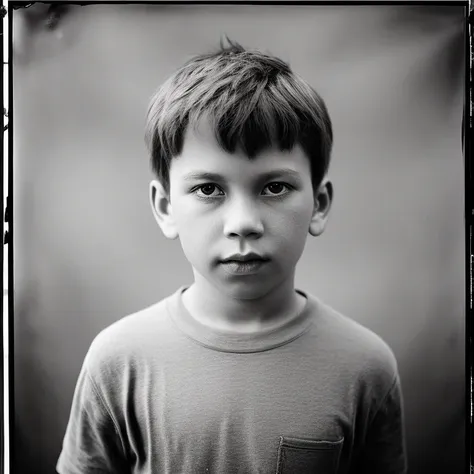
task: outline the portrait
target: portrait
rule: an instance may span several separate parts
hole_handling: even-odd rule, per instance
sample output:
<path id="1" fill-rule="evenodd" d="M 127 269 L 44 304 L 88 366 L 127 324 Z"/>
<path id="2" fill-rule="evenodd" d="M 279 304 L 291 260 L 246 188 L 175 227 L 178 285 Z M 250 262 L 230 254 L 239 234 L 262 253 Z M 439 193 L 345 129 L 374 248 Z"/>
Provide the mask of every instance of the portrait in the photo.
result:
<path id="1" fill-rule="evenodd" d="M 56 472 L 84 360 L 96 357 L 89 349 L 98 336 L 130 315 L 151 307 L 194 281 L 191 242 L 200 242 L 202 252 L 215 242 L 209 231 L 215 217 L 191 218 L 217 211 L 217 204 L 198 204 L 192 216 L 183 214 L 179 233 L 164 235 L 168 217 L 149 185 L 156 180 L 150 149 L 160 133 L 145 140 L 151 109 L 158 119 L 166 107 L 154 110 L 150 105 L 157 90 L 186 63 L 201 55 L 213 53 L 228 39 L 245 49 L 278 58 L 315 90 L 323 100 L 332 124 L 332 145 L 327 175 L 331 182 L 330 207 L 324 231 L 308 235 L 294 274 L 294 285 L 382 339 L 393 354 L 401 388 L 408 473 L 464 473 L 465 447 L 465 298 L 464 159 L 461 133 L 465 98 L 465 7 L 460 4 L 421 5 L 175 4 L 34 4 L 12 10 L 13 138 L 13 297 L 14 435 L 11 442 L 16 474 Z M 265 385 L 256 362 L 248 362 L 248 380 L 223 348 L 202 362 L 210 381 L 202 390 L 181 389 L 179 401 L 170 396 L 160 405 L 159 420 L 173 425 L 175 412 L 204 426 L 215 416 L 221 443 L 233 443 L 233 427 L 244 422 L 249 444 L 257 451 L 261 439 L 250 430 L 252 417 L 270 408 L 255 401 L 255 413 L 220 424 L 217 409 L 200 412 L 201 403 L 213 400 L 217 408 L 236 393 L 244 406 L 262 393 L 277 392 L 284 375 Z M 290 460 L 301 444 L 291 445 L 291 436 L 304 438 L 308 430 L 275 433 L 275 467 Z M 135 438 L 136 459 L 148 459 L 146 446 L 165 446 L 188 459 L 180 437 L 164 440 Z M 169 374 L 161 368 L 157 391 L 174 395 L 173 383 L 198 363 L 189 356 Z M 288 353 L 277 364 L 290 381 L 300 373 L 306 381 L 313 365 Z M 301 401 L 297 386 L 285 389 L 271 420 L 284 416 Z M 275 242 L 293 238 L 300 220 L 274 221 Z M 347 439 L 331 451 L 340 450 L 339 471 L 332 457 L 325 461 L 326 473 L 349 472 L 344 460 Z M 204 164 L 213 159 L 205 148 L 186 148 L 188 138 L 181 153 Z M 227 361 L 228 378 L 208 375 L 219 356 Z M 348 357 L 323 380 L 343 377 L 352 356 Z M 260 162 L 258 158 L 228 170 L 231 177 Z M 254 266 L 232 263 L 231 271 L 252 273 Z M 275 140 L 296 125 L 291 120 L 275 131 Z M 217 450 L 208 472 L 219 472 L 220 454 Z M 128 412 L 139 409 L 127 388 Z M 375 384 L 363 386 L 367 397 L 376 392 Z M 231 391 L 232 374 L 243 381 Z M 343 439 L 329 433 L 323 444 Z M 121 345 L 116 344 L 113 360 L 118 363 Z M 321 403 L 316 382 L 313 403 Z M 254 354 L 265 365 L 265 351 Z M 230 219 L 238 207 L 218 218 Z M 279 194 L 283 188 L 273 186 L 268 193 Z M 239 217 L 250 219 L 248 206 Z M 251 298 L 248 288 L 237 297 Z M 303 335 L 284 350 L 302 343 Z M 179 95 L 177 82 L 170 103 Z M 131 370 L 127 380 L 141 377 Z M 217 190 L 207 187 L 206 199 Z M 282 244 L 279 259 L 289 249 Z M 300 403 L 310 407 L 310 397 Z M 332 404 L 328 416 L 337 413 Z"/>

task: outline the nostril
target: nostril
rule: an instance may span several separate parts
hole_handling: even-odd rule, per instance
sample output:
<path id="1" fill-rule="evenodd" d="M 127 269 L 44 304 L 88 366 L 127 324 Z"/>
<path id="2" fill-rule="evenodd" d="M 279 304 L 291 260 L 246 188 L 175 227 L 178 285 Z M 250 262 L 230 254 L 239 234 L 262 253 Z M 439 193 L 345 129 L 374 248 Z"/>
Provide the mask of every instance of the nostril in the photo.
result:
<path id="1" fill-rule="evenodd" d="M 229 208 L 224 218 L 225 219 L 224 230 L 225 235 L 232 237 L 248 237 L 255 238 L 259 236 L 263 233 L 263 223 L 260 214 L 255 207 L 254 203 L 246 203 L 244 204 L 240 203 L 237 207 L 233 207 L 231 211 Z"/>
<path id="2" fill-rule="evenodd" d="M 256 239 L 261 237 L 263 233 L 264 232 L 254 231 L 244 231 L 240 232 L 230 232 L 226 235 L 230 238 L 247 238 Z"/>

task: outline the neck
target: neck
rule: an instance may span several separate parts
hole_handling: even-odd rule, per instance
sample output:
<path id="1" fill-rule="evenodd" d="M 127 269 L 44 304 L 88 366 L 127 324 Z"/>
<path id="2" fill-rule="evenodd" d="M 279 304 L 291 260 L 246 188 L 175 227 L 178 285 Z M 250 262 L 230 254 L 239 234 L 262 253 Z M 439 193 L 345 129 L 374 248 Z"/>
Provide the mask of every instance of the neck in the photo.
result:
<path id="1" fill-rule="evenodd" d="M 195 282 L 183 293 L 183 302 L 189 313 L 202 324 L 217 330 L 242 333 L 277 328 L 298 315 L 305 305 L 305 298 L 296 292 L 294 286 L 294 276 L 283 282 L 268 293 L 257 298 L 247 299 L 233 297 L 223 293 L 198 274 L 195 274 Z"/>

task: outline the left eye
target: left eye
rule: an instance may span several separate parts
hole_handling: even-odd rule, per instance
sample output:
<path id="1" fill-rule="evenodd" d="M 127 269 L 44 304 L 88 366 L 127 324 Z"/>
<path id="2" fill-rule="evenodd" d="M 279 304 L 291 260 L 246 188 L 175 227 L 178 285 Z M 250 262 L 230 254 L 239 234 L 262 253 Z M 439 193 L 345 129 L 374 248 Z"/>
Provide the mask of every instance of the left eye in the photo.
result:
<path id="1" fill-rule="evenodd" d="M 284 194 L 289 191 L 288 190 L 288 186 L 283 183 L 282 183 L 274 182 L 276 183 L 271 183 L 266 186 L 265 189 L 269 191 L 269 193 L 265 193 L 263 194 L 278 195 Z"/>
<path id="2" fill-rule="evenodd" d="M 197 188 L 194 191 L 198 197 L 202 198 L 202 199 L 218 197 L 222 195 L 223 195 L 223 193 L 221 189 L 216 185 L 212 183 L 208 183 L 201 185 Z"/>

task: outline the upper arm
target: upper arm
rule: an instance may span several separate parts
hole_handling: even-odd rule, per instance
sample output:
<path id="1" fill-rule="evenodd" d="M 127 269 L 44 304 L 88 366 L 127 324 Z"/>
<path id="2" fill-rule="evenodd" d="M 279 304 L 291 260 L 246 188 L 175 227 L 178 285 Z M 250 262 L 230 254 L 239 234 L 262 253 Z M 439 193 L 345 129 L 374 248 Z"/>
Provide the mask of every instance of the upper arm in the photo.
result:
<path id="1" fill-rule="evenodd" d="M 383 473 L 388 474 L 405 474 L 407 470 L 406 447 L 405 443 L 403 401 L 399 376 L 396 375 L 394 382 L 369 423 L 364 441 L 352 467 L 350 472 L 369 474 Z"/>
<path id="2" fill-rule="evenodd" d="M 130 472 L 121 438 L 116 423 L 103 400 L 99 391 L 84 366 L 81 371 L 74 394 L 70 416 L 63 442 L 62 450 L 56 467 L 59 474 L 83 474 L 87 473 L 118 474 Z"/>

